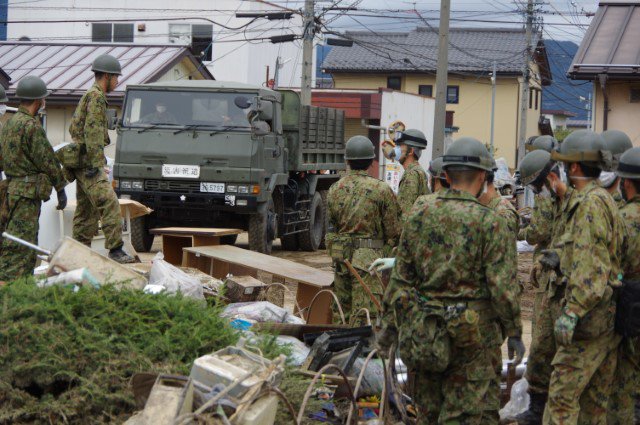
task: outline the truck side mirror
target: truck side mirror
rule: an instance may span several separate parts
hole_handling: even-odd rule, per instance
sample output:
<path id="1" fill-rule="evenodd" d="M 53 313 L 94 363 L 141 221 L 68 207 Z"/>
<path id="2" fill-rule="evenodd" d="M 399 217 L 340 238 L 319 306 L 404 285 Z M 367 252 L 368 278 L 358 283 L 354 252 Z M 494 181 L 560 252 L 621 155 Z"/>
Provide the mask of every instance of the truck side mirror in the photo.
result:
<path id="1" fill-rule="evenodd" d="M 263 136 L 267 135 L 271 133 L 271 129 L 269 125 L 269 124 L 264 121 L 254 121 L 252 124 L 252 133 L 256 136 Z"/>
<path id="2" fill-rule="evenodd" d="M 260 100 L 257 110 L 259 119 L 265 121 L 271 121 L 273 118 L 273 102 L 265 100 Z"/>
<path id="3" fill-rule="evenodd" d="M 107 109 L 107 126 L 109 130 L 113 130 L 116 129 L 118 121 L 117 114 L 117 110 L 115 109 Z"/>
<path id="4" fill-rule="evenodd" d="M 234 98 L 234 104 L 239 108 L 245 110 L 243 109 L 248 109 L 252 104 L 247 97 L 243 96 L 238 96 Z"/>

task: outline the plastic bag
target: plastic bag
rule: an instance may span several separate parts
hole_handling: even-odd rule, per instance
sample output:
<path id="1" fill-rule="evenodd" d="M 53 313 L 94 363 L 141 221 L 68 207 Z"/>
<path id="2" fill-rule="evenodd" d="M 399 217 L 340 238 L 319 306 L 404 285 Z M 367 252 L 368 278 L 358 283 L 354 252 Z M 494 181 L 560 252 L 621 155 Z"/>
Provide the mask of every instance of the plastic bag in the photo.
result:
<path id="1" fill-rule="evenodd" d="M 165 261 L 162 253 L 158 253 L 154 258 L 149 276 L 149 285 L 157 286 L 163 286 L 167 294 L 175 294 L 179 292 L 185 296 L 197 299 L 204 299 L 203 290 L 200 281 L 188 275 L 178 268 Z"/>
<path id="2" fill-rule="evenodd" d="M 310 352 L 310 348 L 303 343 L 303 342 L 292 336 L 282 335 L 276 337 L 276 343 L 281 346 L 289 346 L 291 350 L 291 354 L 287 356 L 288 363 L 294 366 L 298 366 L 302 365 L 308 356 Z"/>
<path id="3" fill-rule="evenodd" d="M 515 180 L 511 174 L 506 159 L 501 157 L 496 159 L 496 164 L 498 168 L 495 174 L 494 183 L 496 187 L 500 188 L 506 185 L 509 185 L 515 187 Z"/>
<path id="4" fill-rule="evenodd" d="M 254 322 L 273 322 L 278 323 L 305 324 L 304 320 L 290 313 L 284 309 L 269 302 L 265 301 L 259 302 L 233 303 L 227 306 L 220 316 L 232 319 L 243 319 Z"/>
<path id="5" fill-rule="evenodd" d="M 526 379 L 522 378 L 514 383 L 511 389 L 510 398 L 508 402 L 499 412 L 500 419 L 503 420 L 512 418 L 528 410 L 530 402 L 530 397 L 528 393 L 528 383 Z"/>

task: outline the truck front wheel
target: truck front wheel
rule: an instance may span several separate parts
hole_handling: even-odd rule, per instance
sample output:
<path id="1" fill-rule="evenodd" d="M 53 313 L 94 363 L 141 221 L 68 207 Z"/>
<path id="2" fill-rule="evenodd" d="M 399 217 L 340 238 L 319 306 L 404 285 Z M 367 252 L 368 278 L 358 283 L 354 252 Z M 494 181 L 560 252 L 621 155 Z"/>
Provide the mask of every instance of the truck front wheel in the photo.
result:
<path id="1" fill-rule="evenodd" d="M 249 221 L 249 229 L 248 233 L 250 249 L 261 253 L 270 254 L 272 250 L 273 240 L 275 239 L 277 226 L 276 214 L 273 201 L 269 200 L 268 204 L 266 209 L 250 216 Z"/>
<path id="2" fill-rule="evenodd" d="M 299 234 L 299 238 L 300 248 L 305 251 L 316 251 L 321 244 L 324 234 L 325 224 L 326 208 L 321 196 L 317 191 L 312 198 L 310 206 L 310 216 L 309 229 Z"/>
<path id="3" fill-rule="evenodd" d="M 147 224 L 148 222 L 145 216 L 130 219 L 131 227 L 130 231 L 131 235 L 131 243 L 134 248 L 137 252 L 149 252 L 153 244 L 154 235 L 150 234 L 148 230 Z"/>

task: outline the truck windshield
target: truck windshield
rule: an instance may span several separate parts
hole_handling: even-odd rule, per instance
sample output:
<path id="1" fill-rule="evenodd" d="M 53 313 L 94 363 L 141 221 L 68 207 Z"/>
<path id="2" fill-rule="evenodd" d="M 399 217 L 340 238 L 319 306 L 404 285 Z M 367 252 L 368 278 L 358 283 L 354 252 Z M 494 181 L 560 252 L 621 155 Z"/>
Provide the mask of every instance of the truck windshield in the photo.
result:
<path id="1" fill-rule="evenodd" d="M 144 90 L 129 90 L 127 94 L 126 102 L 123 114 L 123 127 L 149 128 L 164 127 L 173 128 L 224 127 L 232 131 L 250 131 L 250 124 L 247 117 L 248 109 L 241 109 L 234 103 L 235 97 L 253 98 L 256 94 L 238 93 L 178 91 Z"/>

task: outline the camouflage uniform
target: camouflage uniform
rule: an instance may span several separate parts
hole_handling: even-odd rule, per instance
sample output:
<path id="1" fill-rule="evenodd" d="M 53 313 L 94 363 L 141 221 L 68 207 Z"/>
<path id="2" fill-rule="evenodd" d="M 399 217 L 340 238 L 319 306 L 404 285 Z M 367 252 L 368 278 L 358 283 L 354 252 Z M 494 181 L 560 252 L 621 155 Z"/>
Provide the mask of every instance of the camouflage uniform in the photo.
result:
<path id="1" fill-rule="evenodd" d="M 415 201 L 419 196 L 429 194 L 427 174 L 417 161 L 410 164 L 404 172 L 399 184 L 397 199 L 403 216 L 404 217 L 408 214 Z"/>
<path id="2" fill-rule="evenodd" d="M 519 216 L 514 206 L 508 200 L 503 198 L 500 196 L 496 196 L 495 198 L 491 199 L 487 207 L 495 211 L 499 216 L 503 217 L 506 221 L 509 229 L 513 233 L 514 237 L 517 236 L 519 229 Z M 514 241 L 515 244 L 515 238 Z"/>
<path id="3" fill-rule="evenodd" d="M 390 284 L 385 292 L 382 338 L 398 340 L 401 357 L 408 367 L 416 372 L 415 401 L 421 409 L 420 423 L 429 424 L 444 423 L 497 424 L 498 396 L 489 392 L 499 390 L 493 387 L 503 332 L 508 336 L 520 336 L 522 327 L 520 317 L 519 288 L 514 286 L 516 253 L 515 244 L 503 244 L 510 236 L 505 222 L 470 194 L 452 189 L 445 189 L 437 194 L 420 197 L 405 220 Z M 444 332 L 450 340 L 450 360 L 443 372 L 438 372 L 433 362 L 426 361 L 425 351 L 437 346 L 433 336 Z M 474 320 L 463 320 L 458 316 L 434 323 L 427 313 L 461 304 L 467 308 L 460 316 Z"/>
<path id="4" fill-rule="evenodd" d="M 122 247 L 122 221 L 118 199 L 104 171 L 105 164 L 104 147 L 110 144 L 108 133 L 107 114 L 107 98 L 98 84 L 94 84 L 82 98 L 74 114 L 69 131 L 74 141 L 86 147 L 86 154 L 84 158 L 85 168 L 73 170 L 73 174 L 77 182 L 77 205 L 73 222 L 73 238 L 86 245 L 90 246 L 93 238 L 98 232 L 98 220 L 102 221 L 102 229 L 105 236 L 105 248 L 110 249 Z M 99 173 L 92 177 L 85 177 L 86 169 L 97 168 Z"/>
<path id="5" fill-rule="evenodd" d="M 607 421 L 607 425 L 619 425 L 634 424 L 635 404 L 640 383 L 640 342 L 637 337 L 630 340 L 624 340 L 620 347 L 618 355 L 618 363 L 614 379 L 614 383 L 610 397 Z M 640 279 L 640 195 L 635 195 L 620 211 L 627 230 L 623 257 L 624 279 L 635 280 Z"/>
<path id="6" fill-rule="evenodd" d="M 618 190 L 612 194 L 612 196 L 615 202 L 619 209 L 622 209 L 626 204 L 626 202 L 622 196 L 621 192 Z"/>
<path id="7" fill-rule="evenodd" d="M 569 217 L 564 233 L 554 245 L 559 251 L 561 272 L 564 277 L 564 291 L 562 304 L 579 318 L 571 343 L 567 345 L 558 345 L 552 362 L 553 370 L 550 381 L 549 394 L 543 422 L 547 424 L 606 423 L 607 402 L 616 365 L 617 347 L 620 341 L 613 328 L 615 311 L 612 285 L 615 285 L 621 270 L 618 255 L 622 247 L 624 227 L 612 197 L 595 182 L 590 182 L 581 191 L 574 191 L 568 206 Z"/>
<path id="8" fill-rule="evenodd" d="M 347 320 L 361 308 L 367 308 L 372 315 L 376 315 L 376 309 L 368 295 L 348 270 L 343 260 L 349 260 L 378 300 L 382 298 L 383 290 L 378 278 L 369 274 L 367 269 L 376 258 L 389 256 L 393 247 L 397 245 L 400 231 L 398 203 L 392 190 L 386 183 L 368 176 L 366 171 L 358 171 L 352 170 L 330 188 L 327 201 L 330 228 L 333 228 L 333 233 L 327 233 L 327 247 L 335 269 L 334 290 L 344 310 Z"/>
<path id="9" fill-rule="evenodd" d="M 5 207 L 7 217 L 6 232 L 32 243 L 37 243 L 41 202 L 49 199 L 53 187 L 57 191 L 62 190 L 66 184 L 60 165 L 47 138 L 44 130 L 37 119 L 21 106 L 16 114 L 8 121 L 1 134 L 1 160 L 4 171 L 8 178 L 8 193 Z M 0 250 L 0 280 L 10 281 L 33 273 L 37 258 L 34 251 L 9 240 L 3 240 Z"/>

